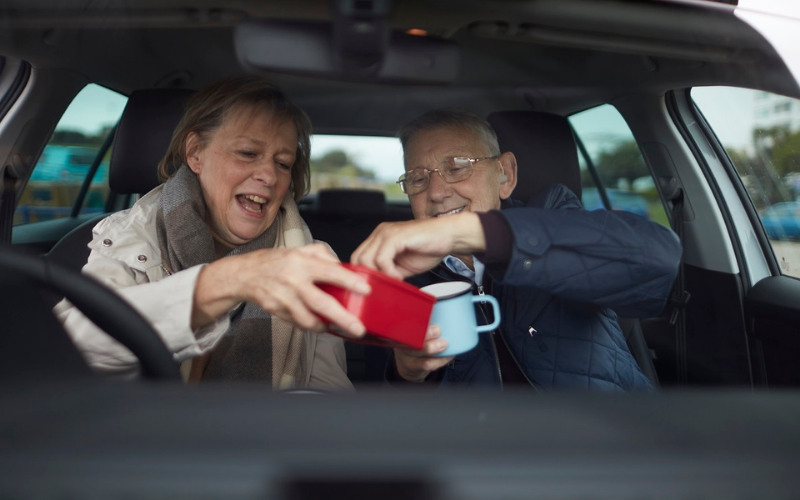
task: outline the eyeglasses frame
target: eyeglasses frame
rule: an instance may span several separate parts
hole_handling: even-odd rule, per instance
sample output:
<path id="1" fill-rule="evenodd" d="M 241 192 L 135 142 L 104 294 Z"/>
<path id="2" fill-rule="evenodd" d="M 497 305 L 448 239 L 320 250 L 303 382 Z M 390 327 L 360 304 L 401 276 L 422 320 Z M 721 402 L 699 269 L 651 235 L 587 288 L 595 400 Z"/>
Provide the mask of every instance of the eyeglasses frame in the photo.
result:
<path id="1" fill-rule="evenodd" d="M 467 160 L 470 164 L 470 169 L 468 175 L 462 179 L 451 182 L 446 180 L 439 168 L 429 169 L 425 167 L 419 167 L 409 170 L 402 174 L 396 183 L 399 184 L 404 194 L 408 194 L 405 187 L 405 177 L 408 172 L 412 170 L 418 170 L 422 169 L 428 173 L 428 183 L 424 189 L 414 194 L 419 194 L 427 190 L 430 184 L 430 177 L 433 172 L 437 172 L 442 180 L 448 184 L 452 184 L 464 181 L 471 177 L 475 164 L 490 159 L 498 159 L 501 155 L 497 155 L 474 158 L 455 156 L 457 157 L 449 157 L 450 159 L 457 160 Z"/>

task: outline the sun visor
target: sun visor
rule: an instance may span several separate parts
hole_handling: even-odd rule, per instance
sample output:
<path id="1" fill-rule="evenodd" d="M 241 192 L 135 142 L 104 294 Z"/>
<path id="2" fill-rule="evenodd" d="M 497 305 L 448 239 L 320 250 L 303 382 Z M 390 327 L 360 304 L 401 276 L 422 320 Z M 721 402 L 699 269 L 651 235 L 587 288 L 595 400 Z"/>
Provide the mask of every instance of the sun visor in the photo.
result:
<path id="1" fill-rule="evenodd" d="M 333 26 L 326 23 L 310 23 L 258 20 L 248 20 L 237 25 L 233 34 L 237 56 L 242 66 L 251 71 L 274 72 L 337 79 L 370 81 L 392 83 L 445 84 L 453 82 L 458 74 L 460 55 L 458 46 L 446 40 L 395 33 L 387 34 L 385 43 L 361 51 L 343 50 L 343 44 L 335 39 Z"/>

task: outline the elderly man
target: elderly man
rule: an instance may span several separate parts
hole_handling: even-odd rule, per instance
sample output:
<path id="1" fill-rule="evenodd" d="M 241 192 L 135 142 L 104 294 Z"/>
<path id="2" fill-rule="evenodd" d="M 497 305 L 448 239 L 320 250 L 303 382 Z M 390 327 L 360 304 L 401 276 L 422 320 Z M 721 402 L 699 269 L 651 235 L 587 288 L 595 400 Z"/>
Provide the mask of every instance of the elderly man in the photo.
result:
<path id="1" fill-rule="evenodd" d="M 455 357 L 434 357 L 447 347 L 438 327 L 430 327 L 422 351 L 395 349 L 386 373 L 389 381 L 503 387 L 517 384 L 552 389 L 587 389 L 624 392 L 651 388 L 628 348 L 614 311 L 629 317 L 655 316 L 662 311 L 678 269 L 681 251 L 679 239 L 667 228 L 624 211 L 584 211 L 577 197 L 564 185 L 552 185 L 537 194 L 525 205 L 510 198 L 517 182 L 517 164 L 513 152 L 500 152 L 495 132 L 486 121 L 464 110 L 446 109 L 428 112 L 403 127 L 399 135 L 404 151 L 406 173 L 398 180 L 409 199 L 416 221 L 382 224 L 354 253 L 351 260 L 422 286 L 437 282 L 469 279 L 475 293 L 488 293 L 500 300 L 501 326 L 490 335 L 482 335 L 477 348 Z"/>

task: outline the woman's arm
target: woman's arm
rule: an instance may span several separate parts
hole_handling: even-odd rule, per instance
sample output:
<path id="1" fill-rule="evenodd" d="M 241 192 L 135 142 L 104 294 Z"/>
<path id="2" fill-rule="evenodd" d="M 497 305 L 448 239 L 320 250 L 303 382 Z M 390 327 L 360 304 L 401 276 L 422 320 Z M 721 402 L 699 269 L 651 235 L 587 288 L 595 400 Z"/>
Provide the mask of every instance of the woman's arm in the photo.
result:
<path id="1" fill-rule="evenodd" d="M 365 331 L 363 324 L 332 297 L 317 287 L 317 283 L 330 283 L 361 293 L 369 293 L 370 288 L 363 277 L 344 268 L 324 244 L 312 244 L 303 247 L 256 250 L 245 254 L 223 258 L 209 265 L 200 272 L 194 294 L 194 306 L 191 317 L 191 325 L 196 326 L 207 324 L 241 302 L 248 302 L 256 304 L 267 312 L 307 330 L 323 332 L 327 326 L 318 317 L 323 316 L 355 337 L 363 336 Z"/>
<path id="2" fill-rule="evenodd" d="M 230 325 L 227 314 L 222 314 L 216 321 L 208 323 L 201 328 L 193 329 L 190 324 L 191 313 L 193 308 L 193 292 L 198 275 L 204 266 L 195 267 L 151 283 L 146 276 L 131 269 L 119 260 L 101 256 L 93 252 L 83 272 L 91 275 L 113 289 L 150 322 L 178 362 L 197 356 L 211 350 Z M 130 351 L 98 328 L 68 301 L 64 300 L 54 307 L 54 312 L 91 367 L 123 376 L 135 376 L 138 371 L 138 360 Z"/>

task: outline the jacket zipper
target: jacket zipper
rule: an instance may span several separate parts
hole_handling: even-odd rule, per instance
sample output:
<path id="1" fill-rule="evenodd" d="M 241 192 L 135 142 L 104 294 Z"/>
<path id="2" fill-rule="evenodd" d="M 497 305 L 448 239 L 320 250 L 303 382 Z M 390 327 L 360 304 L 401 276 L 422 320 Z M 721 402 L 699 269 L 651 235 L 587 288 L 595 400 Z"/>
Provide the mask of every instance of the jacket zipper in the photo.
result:
<path id="1" fill-rule="evenodd" d="M 497 369 L 501 391 L 503 391 L 504 387 L 502 378 L 502 374 L 498 351 L 495 339 L 495 335 L 498 329 L 494 329 L 491 333 L 490 339 L 491 341 L 494 357 L 496 363 Z M 484 289 L 483 285 L 477 285 L 478 295 L 484 295 Z M 484 317 L 484 319 L 488 324 L 488 319 L 484 310 L 483 307 L 480 307 L 481 312 Z"/>
<path id="2" fill-rule="evenodd" d="M 455 273 L 450 272 L 450 270 L 445 267 L 444 269 L 449 276 L 444 276 L 436 272 L 442 267 L 432 270 L 431 273 L 440 278 L 446 281 L 456 280 L 471 283 L 477 287 L 478 295 L 484 295 L 484 288 L 482 285 L 478 285 L 462 276 Z M 504 390 L 501 370 L 497 348 L 494 337 L 495 331 L 492 331 L 490 338 L 498 375 L 501 390 Z M 481 312 L 484 317 L 484 320 L 488 322 L 485 311 L 480 307 Z M 455 359 L 450 363 L 453 368 Z"/>
<path id="3" fill-rule="evenodd" d="M 500 337 L 504 344 L 508 353 L 527 382 L 535 391 L 540 391 L 540 388 L 528 377 L 526 372 L 522 368 L 504 336 L 501 328 L 498 328 L 492 332 L 493 336 L 495 332 L 498 332 Z M 479 286 L 479 294 L 483 296 L 483 286 Z M 499 367 L 499 357 L 497 356 L 496 345 L 495 347 L 495 355 Z M 493 281 L 491 281 L 492 287 L 491 293 L 493 290 Z M 529 331 L 532 329 L 536 331 L 531 325 Z M 486 318 L 488 322 L 488 318 Z"/>

